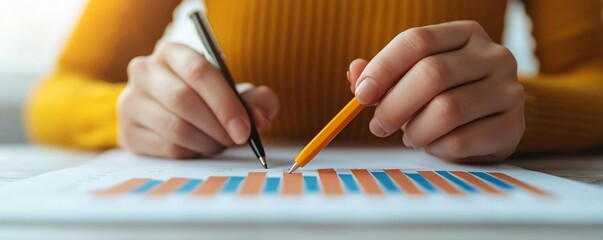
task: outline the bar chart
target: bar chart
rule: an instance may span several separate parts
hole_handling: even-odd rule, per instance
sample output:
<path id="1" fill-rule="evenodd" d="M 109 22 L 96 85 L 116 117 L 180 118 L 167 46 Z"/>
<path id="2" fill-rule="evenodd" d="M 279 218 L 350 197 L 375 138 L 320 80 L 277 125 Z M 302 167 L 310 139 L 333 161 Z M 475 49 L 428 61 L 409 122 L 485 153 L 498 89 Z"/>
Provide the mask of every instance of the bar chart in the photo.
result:
<path id="1" fill-rule="evenodd" d="M 107 188 L 94 191 L 94 195 L 105 196 L 136 195 L 153 196 L 188 195 L 198 197 L 206 197 L 226 195 L 233 195 L 249 197 L 269 195 L 278 196 L 297 196 L 310 195 L 341 196 L 349 194 L 357 194 L 371 196 L 402 195 L 419 196 L 437 195 L 458 196 L 467 196 L 476 194 L 501 196 L 514 192 L 522 192 L 537 196 L 549 196 L 550 193 L 503 173 L 495 172 L 445 171 L 416 171 L 408 172 L 398 169 L 371 170 L 361 169 L 338 170 L 334 169 L 318 169 L 317 171 L 267 176 L 267 172 L 250 172 L 245 176 L 210 176 L 204 179 L 175 177 L 164 180 L 145 178 L 132 178 Z"/>

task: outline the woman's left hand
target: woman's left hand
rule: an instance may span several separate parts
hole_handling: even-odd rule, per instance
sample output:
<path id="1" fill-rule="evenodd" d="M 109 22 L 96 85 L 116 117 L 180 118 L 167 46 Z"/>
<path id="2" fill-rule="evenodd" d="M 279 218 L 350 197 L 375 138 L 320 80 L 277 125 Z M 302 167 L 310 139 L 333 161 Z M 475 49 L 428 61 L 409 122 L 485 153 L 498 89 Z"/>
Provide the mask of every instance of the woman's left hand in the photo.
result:
<path id="1" fill-rule="evenodd" d="M 358 58 L 350 64 L 350 80 L 352 91 L 363 105 L 376 106 L 375 114 L 369 125 L 371 131 L 375 136 L 386 137 L 400 129 L 404 132 L 403 142 L 406 146 L 419 149 L 424 149 L 427 153 L 448 161 L 478 163 L 491 163 L 503 160 L 514 152 L 524 132 L 524 91 L 517 78 L 517 64 L 513 55 L 508 49 L 492 41 L 482 27 L 474 21 L 456 21 L 441 24 L 409 29 L 399 34 L 369 62 Z"/>

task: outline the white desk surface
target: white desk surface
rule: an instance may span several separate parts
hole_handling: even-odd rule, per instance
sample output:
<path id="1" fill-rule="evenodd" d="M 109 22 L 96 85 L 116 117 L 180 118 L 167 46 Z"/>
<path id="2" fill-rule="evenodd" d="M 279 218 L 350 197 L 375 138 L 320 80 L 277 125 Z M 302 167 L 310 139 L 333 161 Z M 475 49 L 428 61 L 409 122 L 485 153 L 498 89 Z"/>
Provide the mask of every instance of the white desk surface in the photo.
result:
<path id="1" fill-rule="evenodd" d="M 167 239 L 239 239 L 243 238 L 274 239 L 286 237 L 288 239 L 359 239 L 391 237 L 409 239 L 568 239 L 603 239 L 603 229 L 599 226 L 490 226 L 484 225 L 476 226 L 343 226 L 326 228 L 319 226 L 300 226 L 274 225 L 240 226 L 220 225 L 200 226 L 196 225 L 186 226 L 177 226 L 117 225 L 105 224 L 92 226 L 88 225 L 69 225 L 42 223 L 24 223 L 7 226 L 0 225 L 0 239 Z M 99 153 L 91 152 L 82 152 L 29 145 L 0 145 L 0 185 L 35 176 L 43 173 L 84 163 L 95 157 Z M 589 155 L 514 159 L 507 162 L 521 167 L 603 187 L 603 153 Z"/>

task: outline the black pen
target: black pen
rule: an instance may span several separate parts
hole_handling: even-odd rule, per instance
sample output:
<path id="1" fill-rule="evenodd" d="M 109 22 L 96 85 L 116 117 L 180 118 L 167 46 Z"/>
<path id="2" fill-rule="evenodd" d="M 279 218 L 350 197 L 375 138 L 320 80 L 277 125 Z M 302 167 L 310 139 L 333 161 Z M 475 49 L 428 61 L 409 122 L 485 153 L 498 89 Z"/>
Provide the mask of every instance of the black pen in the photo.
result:
<path id="1" fill-rule="evenodd" d="M 267 169 L 267 163 L 265 159 L 265 153 L 257 130 L 255 126 L 251 112 L 245 102 L 236 89 L 235 82 L 224 61 L 222 52 L 219 47 L 205 14 L 195 12 L 190 15 L 190 17 L 193 21 L 202 42 L 208 54 L 214 58 L 218 65 L 222 74 L 244 107 L 249 117 L 251 125 L 251 132 L 249 140 L 248 138 L 248 143 L 264 168 Z"/>

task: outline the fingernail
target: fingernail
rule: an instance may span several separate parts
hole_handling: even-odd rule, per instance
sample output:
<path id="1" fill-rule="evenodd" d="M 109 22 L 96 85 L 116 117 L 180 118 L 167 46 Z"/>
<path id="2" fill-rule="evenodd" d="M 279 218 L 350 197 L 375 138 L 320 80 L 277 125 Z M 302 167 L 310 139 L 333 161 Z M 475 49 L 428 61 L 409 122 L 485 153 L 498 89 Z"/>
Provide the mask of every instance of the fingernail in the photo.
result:
<path id="1" fill-rule="evenodd" d="M 410 148 L 414 148 L 415 147 L 411 144 L 410 143 L 406 136 L 407 135 L 404 135 L 402 141 L 403 139 L 403 144 L 408 147 Z"/>
<path id="2" fill-rule="evenodd" d="M 350 83 L 350 89 L 353 94 L 354 91 L 354 85 L 352 84 L 351 83 L 350 71 L 347 71 L 346 73 L 347 79 Z"/>
<path id="3" fill-rule="evenodd" d="M 385 137 L 387 134 L 387 132 L 378 119 L 374 117 L 370 122 L 369 124 L 369 128 L 371 132 L 377 136 L 381 137 Z"/>
<path id="4" fill-rule="evenodd" d="M 246 142 L 249 136 L 249 129 L 250 129 L 249 125 L 244 122 L 241 118 L 237 117 L 230 120 L 227 125 L 228 130 L 229 134 L 233 139 L 234 142 L 238 144 L 242 144 Z"/>
<path id="5" fill-rule="evenodd" d="M 378 94 L 378 89 L 375 82 L 372 78 L 368 77 L 366 77 L 360 84 L 356 89 L 355 94 L 356 97 L 358 101 L 362 104 L 367 105 L 375 101 L 376 98 Z"/>

